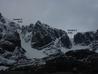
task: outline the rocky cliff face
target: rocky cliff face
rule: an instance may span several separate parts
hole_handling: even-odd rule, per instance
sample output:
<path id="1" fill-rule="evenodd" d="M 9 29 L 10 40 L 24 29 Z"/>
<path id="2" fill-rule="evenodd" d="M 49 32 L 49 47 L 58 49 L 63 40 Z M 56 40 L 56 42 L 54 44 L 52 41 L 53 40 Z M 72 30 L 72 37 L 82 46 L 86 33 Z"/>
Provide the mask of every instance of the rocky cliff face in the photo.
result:
<path id="1" fill-rule="evenodd" d="M 23 32 L 25 32 L 27 28 L 28 32 L 32 32 L 32 40 L 31 38 L 32 41 L 31 42 L 32 48 L 40 49 L 44 49 L 42 48 L 44 47 L 54 42 L 55 42 L 56 39 L 59 39 L 59 42 L 61 42 L 61 46 L 67 48 L 71 48 L 72 45 L 70 40 L 66 32 L 60 29 L 53 28 L 49 26 L 46 24 L 42 23 L 39 21 L 38 21 L 34 24 L 29 25 L 31 26 L 25 27 L 22 28 Z"/>
<path id="2" fill-rule="evenodd" d="M 78 33 L 75 35 L 74 36 L 74 43 L 77 44 L 88 45 L 94 41 L 95 39 L 96 41 L 95 36 L 97 36 L 97 32 L 96 34 L 93 32 L 85 32 L 83 33 Z"/>

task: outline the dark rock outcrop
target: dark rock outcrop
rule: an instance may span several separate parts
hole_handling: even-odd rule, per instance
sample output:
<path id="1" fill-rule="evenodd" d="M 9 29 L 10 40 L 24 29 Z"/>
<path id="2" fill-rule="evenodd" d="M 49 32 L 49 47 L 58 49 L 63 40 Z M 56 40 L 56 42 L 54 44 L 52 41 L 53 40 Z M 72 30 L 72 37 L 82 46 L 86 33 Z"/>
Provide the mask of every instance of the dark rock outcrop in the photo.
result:
<path id="1" fill-rule="evenodd" d="M 44 46 L 54 41 L 58 38 L 60 38 L 61 44 L 62 42 L 63 47 L 70 48 L 71 48 L 71 43 L 69 38 L 66 32 L 62 30 L 53 28 L 45 24 L 44 24 L 39 21 L 37 21 L 37 22 L 34 26 L 32 32 L 32 47 L 35 48 L 39 48 Z"/>
<path id="2" fill-rule="evenodd" d="M 84 59 L 91 55 L 95 54 L 95 52 L 91 51 L 88 49 L 83 49 L 85 50 L 79 49 L 81 50 L 72 50 L 66 53 L 65 55 L 68 56 L 72 57 L 76 59 Z"/>
<path id="3" fill-rule="evenodd" d="M 74 35 L 74 40 L 75 44 L 79 44 L 84 42 L 84 35 L 81 33 L 76 33 L 78 34 Z"/>
<path id="4" fill-rule="evenodd" d="M 0 33 L 0 41 L 2 37 L 2 33 Z"/>
<path id="5" fill-rule="evenodd" d="M 32 36 L 31 41 L 32 48 L 34 48 L 39 49 L 52 43 L 55 42 L 56 38 L 57 40 L 58 38 L 61 43 L 62 47 L 69 48 L 71 48 L 72 45 L 70 40 L 66 32 L 60 29 L 53 28 L 46 24 L 42 23 L 39 21 L 38 20 L 35 24 L 31 24 L 28 26 L 22 26 L 22 33 L 25 35 L 28 33 L 32 32 L 32 34 L 31 38 Z"/>
<path id="6" fill-rule="evenodd" d="M 2 23 L 6 23 L 5 19 L 4 18 L 0 12 L 0 20 Z"/>
<path id="7" fill-rule="evenodd" d="M 86 45 L 89 45 L 93 40 L 94 42 L 94 35 L 96 35 L 92 32 L 85 32 L 84 35 L 85 40 L 84 41 Z"/>
<path id="8" fill-rule="evenodd" d="M 6 41 L 0 41 L 0 46 L 3 50 L 12 51 L 10 52 L 14 51 L 15 47 L 15 46 L 12 42 Z"/>
<path id="9" fill-rule="evenodd" d="M 68 36 L 62 36 L 61 39 L 60 39 L 63 45 L 63 47 L 69 48 L 73 47 L 72 46 L 71 42 Z"/>
<path id="10" fill-rule="evenodd" d="M 14 51 L 14 50 L 17 46 L 20 47 L 21 47 L 21 42 L 20 37 L 18 33 L 19 32 L 8 31 L 10 32 L 6 32 L 2 37 L 2 32 L 1 34 L 0 47 L 5 50 L 10 51 Z"/>
<path id="11" fill-rule="evenodd" d="M 83 33 L 78 33 L 74 35 L 74 43 L 76 44 L 89 45 L 93 40 L 94 42 L 95 36 L 94 32 L 85 32 Z"/>
<path id="12" fill-rule="evenodd" d="M 20 37 L 18 33 L 19 32 L 14 32 L 10 31 L 6 33 L 3 37 L 3 38 L 5 41 L 9 41 L 13 43 L 15 46 L 19 46 L 20 47 L 21 46 L 21 42 Z"/>

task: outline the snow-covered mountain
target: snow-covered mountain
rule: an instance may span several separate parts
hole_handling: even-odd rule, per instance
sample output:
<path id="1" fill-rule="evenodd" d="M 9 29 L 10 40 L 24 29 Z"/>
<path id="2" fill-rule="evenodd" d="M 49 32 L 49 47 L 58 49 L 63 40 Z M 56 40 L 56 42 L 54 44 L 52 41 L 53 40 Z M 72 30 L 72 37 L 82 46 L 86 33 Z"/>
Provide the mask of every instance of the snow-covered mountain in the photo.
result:
<path id="1" fill-rule="evenodd" d="M 3 66 L 13 65 L 17 65 L 22 64 L 22 65 L 26 63 L 29 64 L 31 64 L 31 61 L 34 62 L 35 60 L 33 59 L 39 59 L 48 58 L 50 59 L 55 58 L 63 54 L 63 51 L 62 53 L 60 47 L 68 48 L 68 50 L 72 46 L 69 38 L 66 32 L 62 30 L 54 28 L 51 27 L 38 21 L 33 25 L 33 24 L 28 25 L 30 26 L 24 26 L 20 27 L 19 24 L 12 21 L 6 18 L 0 13 L 0 58 L 1 56 L 0 60 L 1 60 L 0 64 Z M 31 60 L 29 60 L 30 58 Z"/>
<path id="2" fill-rule="evenodd" d="M 1 65 L 6 66 L 17 64 L 21 62 L 20 61 L 22 62 L 23 58 L 25 61 L 27 59 L 25 55 L 23 54 L 26 52 L 21 46 L 21 42 L 19 34 L 17 30 L 19 29 L 19 24 L 15 23 L 16 22 L 11 21 L 8 19 L 2 16 L 1 12 L 0 15 L 0 65 L 3 66 Z"/>
<path id="3" fill-rule="evenodd" d="M 65 48 L 65 51 L 67 47 L 67 49 L 71 48 L 72 45 L 70 40 L 66 32 L 60 29 L 53 28 L 49 26 L 46 24 L 42 23 L 39 21 L 38 20 L 35 24 L 31 24 L 27 26 L 22 26 L 21 31 L 19 34 L 20 34 L 21 42 L 21 46 L 27 51 L 26 55 L 31 58 L 42 58 L 56 54 L 61 53 L 62 53 L 61 51 L 61 47 Z"/>
<path id="4" fill-rule="evenodd" d="M 58 42 L 61 42 L 62 47 L 69 48 L 71 48 L 71 43 L 69 38 L 66 32 L 60 29 L 53 28 L 49 26 L 46 24 L 42 23 L 39 21 L 38 21 L 34 24 L 30 24 L 29 26 L 23 27 L 22 26 L 22 31 L 24 35 L 28 33 L 31 33 L 32 36 L 31 41 L 32 48 L 35 48 L 40 50 L 44 48 L 52 43 L 55 43 L 53 42 L 57 41 L 58 38 Z"/>
<path id="5" fill-rule="evenodd" d="M 0 70 L 8 70 L 6 71 L 14 70 L 21 70 L 30 69 L 30 70 L 34 69 L 34 71 L 40 71 L 46 70 L 44 71 L 51 70 L 50 68 L 52 68 L 52 70 L 56 70 L 61 68 L 62 70 L 65 69 L 67 70 L 67 67 L 72 69 L 72 71 L 74 67 L 78 67 L 78 66 L 75 65 L 77 64 L 79 65 L 79 70 L 80 70 L 81 64 L 86 64 L 86 65 L 82 67 L 86 67 L 88 63 L 92 64 L 93 63 L 91 59 L 90 61 L 90 58 L 94 59 L 96 63 L 96 59 L 98 60 L 97 58 L 94 58 L 94 56 L 97 56 L 98 58 L 98 53 L 96 53 L 98 50 L 98 30 L 97 32 L 93 32 L 77 33 L 78 34 L 74 35 L 74 39 L 70 39 L 66 32 L 63 30 L 51 27 L 49 25 L 42 23 L 39 21 L 38 21 L 34 24 L 32 24 L 25 26 L 20 27 L 20 24 L 14 22 L 6 18 L 0 13 Z M 58 66 L 63 66 L 63 68 L 62 68 Z M 96 49 L 96 52 L 95 51 Z M 75 66 L 72 66 L 73 65 Z"/>

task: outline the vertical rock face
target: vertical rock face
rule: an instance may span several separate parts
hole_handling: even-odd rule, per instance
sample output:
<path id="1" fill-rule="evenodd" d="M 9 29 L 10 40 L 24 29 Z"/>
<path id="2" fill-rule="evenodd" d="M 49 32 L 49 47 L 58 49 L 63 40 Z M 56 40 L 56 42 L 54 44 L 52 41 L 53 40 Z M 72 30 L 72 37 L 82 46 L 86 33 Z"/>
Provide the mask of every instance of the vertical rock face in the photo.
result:
<path id="1" fill-rule="evenodd" d="M 73 47 L 72 46 L 71 42 L 68 36 L 63 36 L 62 38 L 61 36 L 61 41 L 63 45 L 63 47 L 69 48 Z"/>
<path id="2" fill-rule="evenodd" d="M 80 44 L 89 45 L 93 40 L 94 42 L 95 36 L 94 32 L 86 32 L 84 33 L 78 33 L 75 35 L 74 36 L 74 43 L 76 44 Z"/>
<path id="3" fill-rule="evenodd" d="M 74 40 L 75 44 L 79 44 L 84 42 L 84 35 L 81 33 L 76 33 L 78 34 L 74 35 Z"/>
<path id="4" fill-rule="evenodd" d="M 92 32 L 85 32 L 84 34 L 85 40 L 85 42 L 88 46 L 93 40 L 94 42 L 94 35 L 96 35 Z"/>
<path id="5" fill-rule="evenodd" d="M 58 38 L 58 39 L 61 38 L 60 40 L 63 46 L 63 47 L 70 48 L 71 47 L 71 43 L 69 37 L 68 37 L 66 32 L 62 30 L 54 28 L 51 27 L 46 24 L 44 24 L 39 21 L 37 21 L 33 28 L 32 33 L 32 47 L 35 48 L 39 48 L 44 46 L 54 41 Z"/>

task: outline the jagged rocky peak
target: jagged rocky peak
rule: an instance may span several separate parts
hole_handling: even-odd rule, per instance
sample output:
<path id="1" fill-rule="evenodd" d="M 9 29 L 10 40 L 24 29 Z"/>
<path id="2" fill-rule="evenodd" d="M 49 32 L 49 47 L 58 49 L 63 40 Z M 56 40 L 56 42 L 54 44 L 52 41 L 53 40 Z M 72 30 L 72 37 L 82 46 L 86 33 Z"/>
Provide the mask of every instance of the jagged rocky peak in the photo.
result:
<path id="1" fill-rule="evenodd" d="M 35 24 L 31 24 L 26 26 L 22 26 L 22 33 L 24 36 L 25 40 L 29 40 L 31 43 L 32 48 L 41 49 L 42 49 L 48 46 L 53 45 L 57 46 L 57 45 L 67 48 L 71 48 L 72 46 L 70 39 L 65 31 L 63 30 L 51 27 L 50 26 L 39 21 L 38 20 Z"/>
<path id="2" fill-rule="evenodd" d="M 39 20 L 34 24 L 37 25 L 41 25 L 41 22 Z"/>
<path id="3" fill-rule="evenodd" d="M 45 28 L 49 28 L 49 25 L 45 24 L 38 20 L 35 24 L 35 28 L 41 28 L 39 27 L 43 28 L 41 27 Z"/>
<path id="4" fill-rule="evenodd" d="M 27 35 L 29 35 L 29 37 L 31 37 L 30 41 L 31 39 L 31 44 L 32 48 L 41 49 L 39 48 L 43 49 L 43 47 L 47 47 L 47 46 L 59 44 L 59 46 L 61 46 L 67 48 L 71 48 L 72 45 L 70 39 L 65 31 L 63 30 L 51 27 L 50 26 L 39 21 L 38 20 L 35 24 L 31 24 L 27 26 L 22 26 L 22 34 L 24 34 L 26 40 L 28 40 L 28 36 Z"/>
<path id="5" fill-rule="evenodd" d="M 37 21 L 34 26 L 32 33 L 32 47 L 34 48 L 38 48 L 46 46 L 51 44 L 51 42 L 52 44 L 54 40 L 55 41 L 57 39 L 59 39 L 64 47 L 69 48 L 71 47 L 71 43 L 69 38 L 66 32 L 60 29 L 53 28 L 46 24 L 42 23 L 39 21 Z"/>
<path id="6" fill-rule="evenodd" d="M 23 33 L 30 32 L 34 31 L 33 30 L 34 24 L 31 23 L 30 25 L 25 25 L 27 26 L 22 25 L 21 29 Z"/>

